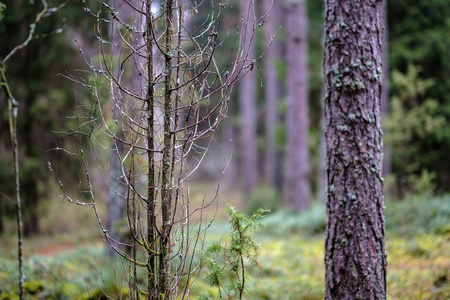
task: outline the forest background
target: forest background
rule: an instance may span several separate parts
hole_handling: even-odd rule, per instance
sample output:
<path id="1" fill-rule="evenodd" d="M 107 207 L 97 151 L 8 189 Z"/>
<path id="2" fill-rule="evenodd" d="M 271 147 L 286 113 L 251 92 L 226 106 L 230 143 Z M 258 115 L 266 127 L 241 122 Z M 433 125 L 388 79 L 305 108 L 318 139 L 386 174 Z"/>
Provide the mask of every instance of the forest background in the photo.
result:
<path id="1" fill-rule="evenodd" d="M 450 9 L 446 0 L 424 1 L 399 0 L 387 2 L 387 20 L 389 97 L 383 104 L 383 120 L 385 156 L 384 170 L 385 178 L 387 244 L 389 256 L 388 293 L 392 299 L 444 299 L 450 292 L 449 253 L 450 189 L 450 69 Z M 277 24 L 272 46 L 279 45 L 275 66 L 281 90 L 276 104 L 277 120 L 272 143 L 276 145 L 276 167 L 268 174 L 266 151 L 268 147 L 266 106 L 267 101 L 265 56 L 255 63 L 251 78 L 255 89 L 253 116 L 246 115 L 240 97 L 244 85 L 235 88 L 230 100 L 228 117 L 218 132 L 203 164 L 196 174 L 192 187 L 193 199 L 199 202 L 205 197 L 213 197 L 225 161 L 232 158 L 221 181 L 216 220 L 208 234 L 213 241 L 226 234 L 225 202 L 252 214 L 259 207 L 267 207 L 273 211 L 265 220 L 266 227 L 258 237 L 262 245 L 263 279 L 259 270 L 252 270 L 253 279 L 248 291 L 251 299 L 281 299 L 277 295 L 283 294 L 288 299 L 323 299 L 322 241 L 325 228 L 324 187 L 324 157 L 322 144 L 322 75 L 323 1 L 307 1 L 308 37 L 307 53 L 300 54 L 308 57 L 308 153 L 308 183 L 311 193 L 305 206 L 290 205 L 286 188 L 286 171 L 288 126 L 298 126 L 285 121 L 289 109 L 286 92 L 290 76 L 287 60 L 286 32 L 283 17 L 269 16 Z M 6 69 L 10 85 L 20 100 L 18 127 L 20 150 L 20 178 L 24 211 L 25 249 L 28 293 L 40 297 L 68 299 L 107 292 L 113 294 L 124 293 L 117 283 L 114 270 L 102 269 L 102 239 L 95 224 L 95 219 L 89 210 L 69 205 L 56 197 L 58 184 L 48 171 L 48 160 L 63 166 L 62 180 L 76 183 L 81 170 L 78 161 L 48 150 L 72 143 L 68 136 L 60 133 L 75 127 L 73 116 L 77 101 L 90 94 L 63 76 L 86 67 L 83 55 L 94 58 L 98 56 L 92 18 L 78 1 L 70 1 L 58 11 L 40 22 L 34 39 L 9 60 Z M 0 260 L 0 299 L 14 299 L 15 289 L 14 245 L 15 241 L 13 163 L 9 133 L 6 94 L 0 93 L 0 225 L 2 254 Z M 4 57 L 12 48 L 26 39 L 30 24 L 42 7 L 38 1 L 23 4 L 17 1 L 2 1 L 0 28 L 0 57 Z M 241 138 L 245 121 L 254 119 L 255 127 L 252 138 L 256 141 L 252 156 L 257 159 L 254 167 L 246 165 L 245 143 L 247 139 Z M 255 34 L 256 55 L 263 53 L 271 42 L 264 34 L 264 23 Z M 227 13 L 225 29 L 239 24 L 239 3 L 234 3 Z M 215 292 L 200 278 L 196 291 L 205 290 L 213 297 Z M 104 199 L 102 217 L 106 218 L 107 190 L 98 177 Z M 257 1 L 257 15 L 265 15 L 267 10 L 262 1 Z M 93 10 L 98 9 L 96 1 L 82 1 Z"/>

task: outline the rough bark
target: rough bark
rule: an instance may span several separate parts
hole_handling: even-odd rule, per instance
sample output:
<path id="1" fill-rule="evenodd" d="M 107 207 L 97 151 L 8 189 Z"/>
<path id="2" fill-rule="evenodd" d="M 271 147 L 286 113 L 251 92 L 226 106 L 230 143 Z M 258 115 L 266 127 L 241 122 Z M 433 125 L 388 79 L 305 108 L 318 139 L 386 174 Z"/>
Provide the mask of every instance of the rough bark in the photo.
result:
<path id="1" fill-rule="evenodd" d="M 306 12 L 306 0 L 293 0 L 288 2 L 287 13 L 287 42 L 288 74 L 287 83 L 288 87 L 287 96 L 287 143 L 286 186 L 286 203 L 288 207 L 300 211 L 304 211 L 309 207 L 310 195 L 309 170 L 308 129 L 308 81 L 307 58 L 307 38 L 308 26 Z"/>
<path id="2" fill-rule="evenodd" d="M 240 83 L 239 94 L 241 122 L 242 146 L 242 169 L 244 188 L 244 192 L 249 195 L 255 187 L 257 182 L 257 155 L 256 132 L 256 97 L 255 74 L 250 71 L 242 79 Z M 243 18 L 244 22 L 242 30 L 242 49 L 243 57 L 246 61 L 244 65 L 249 65 L 255 57 L 256 49 L 253 40 L 253 23 L 250 21 L 254 19 L 254 4 L 253 0 L 241 0 Z"/>
<path id="3" fill-rule="evenodd" d="M 280 164 L 280 154 L 276 147 L 275 134 L 276 127 L 279 121 L 279 115 L 277 109 L 277 104 L 281 97 L 281 92 L 283 83 L 278 75 L 277 68 L 277 62 L 281 61 L 282 50 L 281 43 L 277 37 L 279 34 L 278 30 L 282 24 L 281 20 L 282 10 L 281 1 L 264 0 L 264 12 L 268 14 L 266 20 L 264 27 L 265 40 L 269 47 L 264 56 L 264 89 L 266 101 L 265 108 L 265 134 L 266 138 L 265 157 L 265 181 L 272 187 L 280 190 L 279 182 Z"/>
<path id="4" fill-rule="evenodd" d="M 375 1 L 368 0 L 340 1 L 327 0 L 325 10 L 325 47 L 324 70 L 326 91 L 325 96 L 325 105 L 328 172 L 327 229 L 325 248 L 326 292 L 325 299 L 386 299 L 386 272 L 387 258 L 384 241 L 385 231 L 384 226 L 382 172 L 382 139 L 380 105 L 382 82 L 382 39 L 383 26 L 382 22 L 383 4 L 381 0 Z"/>
<path id="5" fill-rule="evenodd" d="M 153 53 L 153 41 L 150 37 L 146 39 L 147 59 L 147 72 L 148 82 L 146 102 L 147 104 L 147 147 L 150 149 L 147 151 L 148 167 L 147 200 L 147 242 L 149 246 L 147 250 L 148 262 L 147 261 L 148 281 L 148 285 L 149 299 L 155 299 L 156 277 L 156 240 L 157 236 L 156 227 L 156 192 L 155 171 L 154 136 L 154 123 L 155 119 L 154 114 L 155 108 L 153 68 L 154 70 Z M 153 26 L 151 14 L 151 0 L 146 0 L 146 36 L 148 37 L 152 36 Z"/>
<path id="6" fill-rule="evenodd" d="M 174 20 L 173 13 L 173 0 L 167 0 L 164 7 L 165 11 L 165 47 L 164 60 L 165 64 L 164 83 L 165 87 L 164 102 L 164 133 L 161 183 L 161 205 L 162 223 L 161 244 L 159 252 L 159 288 L 160 298 L 169 299 L 170 292 L 168 290 L 169 253 L 170 231 L 172 224 L 171 220 L 172 212 L 172 197 L 171 193 L 172 187 L 170 178 L 171 170 L 171 153 L 173 145 L 171 137 L 172 103 L 171 79 L 173 70 L 172 67 L 172 41 L 173 31 L 172 24 Z"/>

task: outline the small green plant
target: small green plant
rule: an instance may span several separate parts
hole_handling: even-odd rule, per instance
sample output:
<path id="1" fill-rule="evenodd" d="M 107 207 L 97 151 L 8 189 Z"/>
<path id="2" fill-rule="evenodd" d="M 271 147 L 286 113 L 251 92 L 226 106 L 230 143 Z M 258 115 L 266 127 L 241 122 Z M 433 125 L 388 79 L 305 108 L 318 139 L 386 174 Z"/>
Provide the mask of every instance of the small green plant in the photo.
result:
<path id="1" fill-rule="evenodd" d="M 207 282 L 212 286 L 217 287 L 219 299 L 243 299 L 245 292 L 246 279 L 248 278 L 245 267 L 245 262 L 249 262 L 254 264 L 261 269 L 261 266 L 257 259 L 260 251 L 260 247 L 253 239 L 251 234 L 264 225 L 259 221 L 268 210 L 260 209 L 255 213 L 249 217 L 244 214 L 239 212 L 228 203 L 226 210 L 229 216 L 229 222 L 231 226 L 231 233 L 227 242 L 213 242 L 207 249 L 204 258 L 205 264 L 208 270 L 206 278 Z M 200 299 L 211 299 L 210 295 L 203 294 Z"/>

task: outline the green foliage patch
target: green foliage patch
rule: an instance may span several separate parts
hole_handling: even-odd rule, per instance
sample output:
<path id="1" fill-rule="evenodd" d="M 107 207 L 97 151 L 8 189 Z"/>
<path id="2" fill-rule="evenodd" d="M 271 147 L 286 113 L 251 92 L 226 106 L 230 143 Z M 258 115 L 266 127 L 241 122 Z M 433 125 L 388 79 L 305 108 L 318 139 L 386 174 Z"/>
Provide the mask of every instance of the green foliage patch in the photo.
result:
<path id="1" fill-rule="evenodd" d="M 408 198 L 401 201 L 388 201 L 385 203 L 386 209 L 385 214 L 386 228 L 389 233 L 406 238 L 423 234 L 450 235 L 450 195 L 436 197 L 426 196 L 417 196 Z"/>
<path id="2" fill-rule="evenodd" d="M 207 268 L 206 278 L 206 282 L 212 286 L 218 288 L 218 297 L 221 299 L 243 299 L 243 295 L 247 294 L 246 284 L 248 284 L 249 277 L 245 263 L 250 263 L 255 265 L 260 268 L 258 258 L 260 247 L 254 240 L 251 235 L 255 230 L 261 229 L 262 225 L 259 221 L 267 210 L 260 209 L 248 218 L 245 214 L 239 212 L 229 204 L 226 209 L 229 216 L 229 222 L 231 226 L 230 241 L 225 243 L 217 242 L 213 242 L 207 249 L 204 256 L 205 264 Z M 202 299 L 212 299 L 203 292 Z"/>
<path id="3" fill-rule="evenodd" d="M 236 258 L 245 253 L 249 254 L 244 261 L 246 279 L 243 293 L 245 299 L 324 299 L 324 270 L 323 261 L 325 222 L 325 205 L 315 205 L 307 212 L 301 214 L 279 211 L 266 216 L 262 221 L 265 225 L 262 229 L 258 217 L 248 217 L 228 207 L 232 226 L 224 222 L 215 222 L 206 233 L 205 240 L 212 243 L 203 258 L 204 264 L 189 293 L 191 299 L 219 299 L 218 283 L 229 292 L 221 294 L 223 298 L 230 294 L 234 300 L 240 286 L 234 275 L 239 268 Z M 398 201 L 386 200 L 386 246 L 388 253 L 388 299 L 445 299 L 450 293 L 450 229 L 450 196 L 435 197 L 421 196 Z M 27 299 L 106 299 L 105 292 L 114 299 L 126 298 L 128 288 L 129 268 L 119 261 L 112 263 L 106 261 L 104 247 L 92 245 L 69 250 L 62 250 L 52 255 L 26 255 L 25 267 Z M 18 299 L 17 282 L 18 275 L 16 259 L 9 252 L 0 254 L 0 299 Z M 28 243 L 25 248 L 34 247 L 36 253 L 41 245 L 37 243 Z M 145 286 L 145 281 L 139 281 L 140 285 Z"/>
<path id="4" fill-rule="evenodd" d="M 309 210 L 305 212 L 299 213 L 292 211 L 281 210 L 270 215 L 265 218 L 264 222 L 266 226 L 264 227 L 263 232 L 264 234 L 268 234 L 276 236 L 280 235 L 293 234 L 312 235 L 325 233 L 326 219 L 325 205 L 321 204 L 313 204 Z"/>
<path id="5" fill-rule="evenodd" d="M 33 255 L 27 259 L 24 265 L 24 273 L 26 274 L 25 285 L 25 293 L 28 299 L 73 299 L 77 300 L 100 299 L 107 299 L 105 293 L 114 298 L 119 298 L 129 293 L 125 283 L 122 279 L 120 262 L 116 264 L 115 270 L 110 268 L 111 262 L 106 262 L 104 247 L 85 246 L 75 250 L 63 252 L 54 256 Z M 19 276 L 16 261 L 0 256 L 0 299 L 18 299 L 18 293 L 17 280 Z M 120 272 L 114 273 L 120 268 Z"/>
<path id="6" fill-rule="evenodd" d="M 397 193 L 401 195 L 407 192 L 418 193 L 426 193 L 430 194 L 435 191 L 436 183 L 436 171 L 427 170 L 437 170 L 435 166 L 441 163 L 441 157 L 435 153 L 435 146 L 449 139 L 450 132 L 446 127 L 447 121 L 441 107 L 436 99 L 426 97 L 426 93 L 436 85 L 435 81 L 431 79 L 424 79 L 419 76 L 422 70 L 420 66 L 409 65 L 406 73 L 404 74 L 397 70 L 392 71 L 392 89 L 395 93 L 391 100 L 391 114 L 385 123 L 387 130 L 387 141 L 393 149 L 392 160 L 394 171 L 398 173 L 396 185 Z"/>

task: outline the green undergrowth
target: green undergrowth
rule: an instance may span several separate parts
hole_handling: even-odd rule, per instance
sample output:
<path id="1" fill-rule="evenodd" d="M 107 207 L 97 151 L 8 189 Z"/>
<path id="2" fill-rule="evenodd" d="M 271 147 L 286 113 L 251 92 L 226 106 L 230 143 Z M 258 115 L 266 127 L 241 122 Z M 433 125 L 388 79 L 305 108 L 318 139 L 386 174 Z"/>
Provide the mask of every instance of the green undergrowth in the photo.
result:
<path id="1" fill-rule="evenodd" d="M 123 272 L 128 269 L 119 262 L 112 263 L 106 254 L 103 246 L 82 246 L 73 250 L 67 251 L 51 256 L 34 255 L 28 258 L 24 264 L 26 299 L 73 299 L 80 300 L 107 299 L 106 294 L 113 298 L 122 298 L 128 294 L 127 286 L 123 278 Z M 0 256 L 0 299 L 18 299 L 17 278 L 18 278 L 17 263 Z"/>
<path id="2" fill-rule="evenodd" d="M 386 245 L 388 253 L 388 299 L 447 299 L 450 294 L 450 207 L 450 196 L 432 197 L 412 197 L 401 201 L 386 201 Z M 323 259 L 325 228 L 325 207 L 318 205 L 302 215 L 280 210 L 264 217 L 262 222 L 266 225 L 252 236 L 259 246 L 258 265 L 251 261 L 246 262 L 245 299 L 324 299 L 324 272 Z M 74 241 L 73 246 L 60 249 L 54 252 L 42 252 L 43 245 L 47 243 L 58 247 L 57 243 L 50 243 L 47 236 L 40 243 L 38 238 L 29 243 L 25 243 L 26 254 L 25 261 L 25 285 L 28 299 L 107 299 L 103 292 L 107 291 L 112 299 L 127 299 L 127 286 L 128 268 L 118 262 L 113 269 L 105 260 L 105 251 L 97 234 L 97 241 L 89 243 L 84 233 L 75 238 L 83 240 L 80 246 Z M 3 238 L 0 256 L 0 299 L 17 299 L 17 263 L 14 257 L 15 247 L 14 239 L 8 241 Z M 198 299 L 202 293 L 213 299 L 219 299 L 217 289 L 208 283 L 208 266 L 204 264 L 190 292 L 190 299 Z M 215 221 L 208 230 L 205 239 L 204 251 L 214 241 L 230 245 L 230 224 L 223 221 Z M 68 240 L 60 239 L 61 244 L 67 244 Z"/>
<path id="3" fill-rule="evenodd" d="M 423 196 L 421 197 L 411 197 L 402 201 L 385 201 L 386 232 L 386 245 L 388 253 L 388 299 L 446 299 L 450 293 L 450 241 L 450 196 L 433 197 Z M 317 204 L 312 206 L 310 210 L 301 214 L 280 210 L 265 217 L 263 221 L 265 225 L 254 237 L 261 244 L 261 252 L 258 260 L 263 271 L 251 264 L 247 265 L 249 281 L 247 289 L 248 299 L 324 299 L 324 266 L 323 259 L 326 218 L 324 205 Z M 226 225 L 217 224 L 211 228 L 209 240 L 226 235 Z M 209 287 L 201 276 L 194 288 L 193 295 Z M 209 296 L 215 295 L 212 291 Z"/>
<path id="4" fill-rule="evenodd" d="M 397 201 L 388 201 L 385 203 L 386 209 L 386 226 L 387 230 L 397 235 L 405 237 L 411 237 L 423 234 L 450 235 L 450 195 L 436 197 L 424 196 L 416 196 Z"/>

